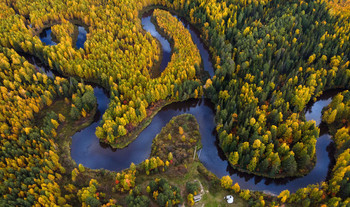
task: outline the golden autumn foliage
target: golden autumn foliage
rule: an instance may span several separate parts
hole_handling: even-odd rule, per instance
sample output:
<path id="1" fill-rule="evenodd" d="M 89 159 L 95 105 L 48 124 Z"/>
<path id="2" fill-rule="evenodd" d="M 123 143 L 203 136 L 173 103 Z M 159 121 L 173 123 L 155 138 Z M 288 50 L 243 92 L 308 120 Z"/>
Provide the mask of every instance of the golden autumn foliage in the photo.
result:
<path id="1" fill-rule="evenodd" d="M 250 0 L 216 1 L 186 0 L 127 0 L 123 1 L 75 0 L 62 1 L 56 0 L 30 1 L 26 0 L 7 1 L 0 0 L 0 144 L 3 153 L 0 160 L 1 178 L 1 194 L 9 206 L 52 205 L 64 205 L 66 201 L 61 194 L 58 182 L 65 170 L 60 164 L 53 140 L 57 135 L 56 129 L 67 117 L 49 114 L 42 127 L 35 126 L 33 120 L 40 111 L 62 97 L 71 108 L 70 116 L 76 119 L 88 116 L 90 107 L 84 108 L 81 103 L 84 94 L 89 98 L 93 97 L 92 88 L 81 83 L 72 84 L 70 80 L 58 77 L 50 78 L 20 56 L 24 53 L 37 57 L 46 65 L 62 75 L 98 84 L 109 91 L 111 101 L 96 134 L 104 143 L 118 144 L 120 137 L 127 135 L 149 115 L 153 105 L 161 101 L 183 100 L 191 97 L 198 98 L 202 95 L 202 84 L 195 72 L 202 64 L 198 50 L 192 41 L 189 33 L 181 23 L 167 11 L 155 9 L 153 17 L 159 28 L 173 43 L 173 53 L 168 66 L 159 77 L 151 77 L 150 72 L 159 61 L 161 49 L 154 38 L 142 29 L 139 17 L 143 9 L 152 6 L 159 6 L 172 10 L 185 17 L 200 30 L 201 36 L 209 48 L 216 69 L 214 77 L 206 81 L 205 87 L 216 106 L 216 118 L 219 143 L 233 167 L 272 177 L 301 175 L 307 172 L 315 159 L 315 147 L 319 131 L 314 122 L 306 122 L 303 114 L 306 104 L 321 94 L 327 89 L 348 87 L 350 82 L 349 57 L 349 1 L 323 0 L 312 1 Z M 346 205 L 349 174 L 347 145 L 349 130 L 347 113 L 348 106 L 340 101 L 338 105 L 327 109 L 324 114 L 324 120 L 330 125 L 339 124 L 333 134 L 338 150 L 344 150 L 339 155 L 329 183 L 328 191 L 316 188 L 302 189 L 300 193 L 311 197 L 316 204 L 329 191 L 329 206 Z M 86 26 L 88 33 L 84 48 L 76 49 L 73 43 L 77 24 Z M 58 44 L 53 46 L 45 45 L 39 38 L 40 31 L 50 26 Z M 80 191 L 81 202 L 86 206 L 86 192 L 96 187 L 93 181 L 88 187 Z M 154 157 L 147 162 L 150 169 L 161 163 Z M 241 197 L 250 200 L 250 191 L 241 191 Z M 286 192 L 280 197 L 283 202 L 289 200 Z M 223 186 L 233 185 L 226 178 Z M 166 166 L 174 159 L 170 153 Z M 90 200 L 97 202 L 96 196 L 90 196 Z M 128 178 L 124 182 L 125 186 L 132 180 Z"/>
<path id="2" fill-rule="evenodd" d="M 80 85 L 75 88 L 70 84 L 68 80 L 60 77 L 50 78 L 45 74 L 37 72 L 35 66 L 29 64 L 27 60 L 19 55 L 12 49 L 0 47 L 0 74 L 1 78 L 0 85 L 0 103 L 0 126 L 1 146 L 4 153 L 1 157 L 0 164 L 3 175 L 0 182 L 4 187 L 10 185 L 11 187 L 3 188 L 2 195 L 8 198 L 6 201 L 10 205 L 15 205 L 15 203 L 11 198 L 17 198 L 17 205 L 55 205 L 65 203 L 65 199 L 62 197 L 58 182 L 60 181 L 65 170 L 60 164 L 56 149 L 53 144 L 53 139 L 57 134 L 56 130 L 60 122 L 64 122 L 64 117 L 54 114 L 48 114 L 44 119 L 41 126 L 35 126 L 35 116 L 38 112 L 51 104 L 57 99 L 66 95 L 69 99 L 73 94 L 81 96 L 86 93 L 93 93 L 92 88 L 84 85 Z M 59 89 L 63 87 L 68 89 L 65 94 Z M 41 194 L 41 190 L 47 193 L 45 195 Z M 17 193 L 17 189 L 21 189 L 21 192 Z M 14 171 L 18 172 L 15 177 Z M 18 181 L 13 182 L 14 178 Z"/>

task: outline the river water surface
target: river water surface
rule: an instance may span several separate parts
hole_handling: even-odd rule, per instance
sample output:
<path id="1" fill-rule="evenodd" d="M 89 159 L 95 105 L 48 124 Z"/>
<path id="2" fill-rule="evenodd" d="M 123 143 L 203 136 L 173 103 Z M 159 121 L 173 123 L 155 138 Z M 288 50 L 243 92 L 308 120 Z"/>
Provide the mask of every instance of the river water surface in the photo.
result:
<path id="1" fill-rule="evenodd" d="M 173 103 L 163 108 L 153 119 L 150 125 L 140 133 L 137 139 L 124 149 L 113 150 L 107 146 L 100 144 L 98 139 L 95 135 L 95 130 L 104 113 L 107 108 L 109 101 L 108 96 L 101 88 L 95 87 L 94 91 L 97 98 L 98 106 L 98 112 L 95 122 L 88 127 L 75 134 L 72 138 L 71 155 L 77 164 L 81 163 L 86 167 L 94 169 L 106 169 L 115 171 L 119 171 L 128 168 L 132 162 L 138 164 L 150 156 L 152 140 L 170 120 L 172 117 L 186 113 L 193 114 L 196 118 L 198 122 L 201 135 L 203 148 L 198 154 L 200 160 L 206 168 L 218 176 L 219 178 L 226 175 L 230 175 L 234 183 L 238 182 L 242 189 L 258 190 L 277 194 L 286 189 L 293 192 L 300 188 L 305 187 L 309 184 L 314 184 L 322 182 L 326 179 L 330 163 L 330 155 L 327 149 L 331 142 L 329 134 L 321 134 L 316 144 L 316 150 L 317 160 L 315 168 L 306 176 L 299 178 L 269 179 L 249 174 L 236 171 L 230 167 L 221 150 L 217 145 L 217 139 L 215 131 L 215 123 L 214 119 L 215 115 L 213 104 L 208 100 L 204 99 L 192 99 L 182 102 Z M 143 16 L 142 21 L 143 28 L 160 41 L 163 48 L 163 55 L 162 64 L 164 69 L 170 60 L 171 54 L 171 50 L 169 42 L 156 31 L 155 27 L 150 20 L 151 11 Z M 197 32 L 183 19 L 179 19 L 189 31 L 191 33 L 192 39 L 199 49 L 202 59 L 204 68 L 212 77 L 214 73 L 209 54 L 205 46 L 201 41 Z M 315 120 L 318 126 L 321 120 L 321 112 L 322 108 L 330 103 L 332 97 L 323 97 L 316 102 L 308 106 L 305 116 L 307 120 Z M 78 41 L 83 46 L 86 39 L 86 32 L 83 40 L 79 34 Z M 45 44 L 50 46 L 50 42 Z M 47 40 L 42 39 L 43 42 Z"/>
<path id="2" fill-rule="evenodd" d="M 78 25 L 74 25 L 76 28 L 78 32 L 76 41 L 75 42 L 75 48 L 80 49 L 80 48 L 84 48 L 84 44 L 86 40 L 87 32 L 86 28 L 83 26 Z M 53 37 L 51 27 L 44 29 L 39 35 L 40 40 L 47 45 L 52 46 L 57 45 L 57 42 L 55 42 Z"/>

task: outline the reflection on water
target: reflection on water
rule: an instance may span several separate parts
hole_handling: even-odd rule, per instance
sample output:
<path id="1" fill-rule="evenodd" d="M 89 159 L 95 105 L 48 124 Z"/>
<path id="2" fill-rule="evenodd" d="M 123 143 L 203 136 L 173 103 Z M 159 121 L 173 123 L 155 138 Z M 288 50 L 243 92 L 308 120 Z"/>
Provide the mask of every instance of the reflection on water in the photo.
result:
<path id="1" fill-rule="evenodd" d="M 76 43 L 76 47 L 77 49 L 84 48 L 84 44 L 86 40 L 87 31 L 86 30 L 83 26 L 78 26 L 78 37 Z"/>
<path id="2" fill-rule="evenodd" d="M 208 170 L 220 177 L 230 174 L 234 182 L 238 182 L 241 187 L 245 189 L 267 191 L 277 194 L 286 189 L 294 192 L 301 187 L 305 187 L 309 184 L 314 184 L 325 180 L 327 176 L 327 170 L 330 164 L 329 153 L 330 136 L 327 134 L 322 135 L 318 140 L 316 146 L 317 162 L 315 168 L 306 176 L 298 178 L 271 179 L 240 172 L 231 168 L 221 150 L 218 146 L 215 130 L 214 114 L 213 105 L 209 100 L 203 99 L 192 99 L 190 100 L 171 104 L 163 108 L 153 119 L 151 123 L 145 130 L 141 132 L 137 139 L 124 149 L 110 150 L 110 148 L 100 144 L 94 133 L 98 123 L 94 123 L 87 128 L 77 133 L 73 136 L 71 157 L 79 164 L 80 163 L 89 168 L 97 169 L 101 168 L 119 171 L 129 167 L 131 162 L 138 164 L 150 156 L 152 140 L 170 120 L 173 117 L 185 113 L 193 114 L 196 118 L 199 124 L 199 128 L 202 138 L 203 149 L 199 152 L 200 160 Z M 107 107 L 108 99 L 104 94 L 101 89 L 94 89 L 98 100 L 99 108 L 102 114 Z M 323 101 L 314 103 L 313 107 L 318 107 Z"/>
<path id="3" fill-rule="evenodd" d="M 168 64 L 171 60 L 171 48 L 170 44 L 167 39 L 160 35 L 156 29 L 155 25 L 151 22 L 151 18 L 153 11 L 154 10 L 151 10 L 143 14 L 141 21 L 144 30 L 148 31 L 151 35 L 157 39 L 158 39 L 162 46 L 163 51 L 163 55 L 162 60 L 159 71 L 160 74 L 166 68 Z M 209 73 L 210 77 L 213 77 L 214 73 L 214 70 L 211 62 L 211 58 L 209 54 L 208 49 L 205 45 L 200 38 L 200 35 L 195 28 L 191 25 L 183 18 L 179 18 L 178 16 L 174 15 L 173 16 L 177 18 L 178 18 L 186 29 L 188 29 L 189 33 L 191 34 L 192 40 L 196 45 L 199 50 L 202 60 L 203 65 L 203 69 Z"/>
<path id="4" fill-rule="evenodd" d="M 164 70 L 167 66 L 171 59 L 171 46 L 167 39 L 162 36 L 161 35 L 156 29 L 155 25 L 151 22 L 151 18 L 153 11 L 149 11 L 149 12 L 143 14 L 141 21 L 144 30 L 145 30 L 148 32 L 159 41 L 162 47 L 163 53 L 163 55 L 161 59 L 161 62 L 158 73 L 156 74 L 155 75 L 155 76 L 159 76 L 161 72 L 165 71 Z"/>
<path id="5" fill-rule="evenodd" d="M 131 162 L 138 164 L 150 156 L 152 141 L 156 134 L 169 122 L 172 117 L 185 113 L 190 113 L 196 115 L 197 120 L 208 120 L 205 116 L 209 113 L 213 114 L 211 107 L 208 106 L 208 101 L 200 100 L 191 100 L 187 102 L 172 104 L 163 108 L 164 109 L 154 117 L 149 127 L 142 131 L 138 138 L 127 147 L 120 150 L 111 150 L 105 146 L 99 144 L 98 140 L 94 134 L 97 123 L 95 123 L 80 132 L 76 133 L 73 137 L 71 156 L 78 163 L 83 163 L 83 165 L 94 169 L 103 168 L 111 170 L 121 170 L 130 166 Z M 95 92 L 97 93 L 99 106 L 102 105 L 106 105 L 104 101 L 108 102 L 108 99 L 101 98 L 98 94 L 104 95 L 96 89 Z M 212 119 L 212 123 L 214 124 L 214 120 Z"/>
<path id="6" fill-rule="evenodd" d="M 198 31 L 190 24 L 183 18 L 180 18 L 175 15 L 174 16 L 176 17 L 181 21 L 184 26 L 190 33 L 193 41 L 196 45 L 199 50 L 202 59 L 204 71 L 207 71 L 212 79 L 213 75 L 214 77 L 214 70 L 213 68 L 211 59 L 208 48 L 206 46 L 200 38 L 200 35 Z"/>
<path id="7" fill-rule="evenodd" d="M 138 164 L 150 156 L 152 140 L 170 120 L 173 117 L 185 113 L 193 114 L 196 118 L 199 124 L 199 128 L 202 138 L 203 149 L 199 152 L 201 162 L 211 171 L 219 177 L 230 174 L 234 182 L 238 182 L 240 186 L 244 189 L 267 191 L 277 194 L 286 189 L 294 192 L 301 187 L 305 187 L 309 184 L 314 184 L 325 180 L 327 175 L 327 170 L 330 166 L 329 151 L 332 147 L 328 147 L 331 142 L 329 134 L 324 133 L 318 140 L 316 146 L 317 162 L 315 167 L 308 175 L 301 178 L 269 179 L 237 171 L 231 168 L 218 145 L 215 131 L 214 112 L 212 103 L 208 100 L 204 99 L 190 100 L 171 104 L 163 108 L 153 119 L 150 125 L 144 130 L 140 134 L 137 139 L 124 149 L 119 150 L 111 150 L 108 146 L 100 144 L 95 134 L 95 130 L 104 113 L 107 108 L 109 101 L 108 97 L 102 89 L 95 87 L 94 91 L 97 98 L 98 106 L 98 112 L 96 116 L 95 122 L 88 127 L 75 134 L 72 138 L 71 155 L 77 164 L 81 163 L 85 166 L 94 169 L 122 170 L 129 167 L 131 162 Z M 182 20 L 183 24 L 188 28 L 192 36 L 193 41 L 197 46 L 203 59 L 204 68 L 212 76 L 214 73 L 210 60 L 210 56 L 204 45 L 200 40 L 198 35 L 191 27 Z M 331 99 L 327 99 L 318 101 L 309 107 L 306 112 L 306 119 L 315 119 L 318 125 L 320 122 L 320 113 L 323 107 L 329 103 Z M 154 25 L 150 21 L 150 17 L 146 15 L 142 19 L 143 28 L 149 32 L 162 43 L 161 36 L 154 33 L 155 29 Z M 86 30 L 79 26 L 79 33 L 76 48 L 82 48 L 86 39 Z M 40 35 L 40 39 L 48 45 L 54 45 L 51 36 L 51 30 L 47 29 Z M 165 68 L 170 59 L 171 48 L 169 44 L 168 46 L 161 44 L 164 50 L 163 55 L 162 64 L 166 62 Z M 34 62 L 37 67 L 41 66 Z M 168 59 L 164 56 L 168 55 Z"/>
<path id="8" fill-rule="evenodd" d="M 45 29 L 41 32 L 39 36 L 41 41 L 47 45 L 52 45 L 50 46 L 57 45 L 57 43 L 53 41 L 51 28 L 46 28 L 48 29 Z"/>
<path id="9" fill-rule="evenodd" d="M 318 98 L 316 103 L 312 102 L 308 103 L 305 110 L 305 116 L 306 120 L 315 120 L 316 122 L 316 126 L 319 126 L 321 122 L 322 118 L 322 109 L 326 106 L 333 100 L 331 98 L 343 90 L 337 89 L 333 89 L 331 90 L 327 90 L 327 92 L 322 94 L 319 98 Z"/>
<path id="10" fill-rule="evenodd" d="M 59 76 L 59 74 L 55 71 L 50 70 L 50 69 L 43 64 L 39 59 L 33 56 L 26 53 L 24 53 L 18 52 L 19 55 L 23 57 L 30 63 L 34 66 L 37 72 L 43 73 L 47 75 L 48 77 L 53 78 L 55 74 L 55 76 Z"/>
<path id="11" fill-rule="evenodd" d="M 83 26 L 75 25 L 75 27 L 77 27 L 78 34 L 75 42 L 75 46 L 77 49 L 84 48 L 84 44 L 86 40 L 87 32 L 86 28 Z M 40 33 L 39 37 L 41 41 L 47 45 L 53 46 L 54 45 L 58 45 L 56 44 L 58 43 L 53 40 L 51 27 L 45 29 Z"/>

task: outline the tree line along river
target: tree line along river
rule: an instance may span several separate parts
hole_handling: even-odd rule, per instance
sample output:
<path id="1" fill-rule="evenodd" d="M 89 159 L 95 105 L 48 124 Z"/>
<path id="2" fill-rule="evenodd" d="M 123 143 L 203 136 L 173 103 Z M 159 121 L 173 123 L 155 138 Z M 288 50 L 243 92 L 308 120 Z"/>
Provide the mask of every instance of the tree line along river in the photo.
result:
<path id="1" fill-rule="evenodd" d="M 194 115 L 198 121 L 203 147 L 198 154 L 200 160 L 206 168 L 219 177 L 229 174 L 234 182 L 238 183 L 240 187 L 245 189 L 256 190 L 278 194 L 282 191 L 287 189 L 292 192 L 311 184 L 319 183 L 326 180 L 328 172 L 332 169 L 331 160 L 333 156 L 330 148 L 332 141 L 326 129 L 321 128 L 321 135 L 318 139 L 316 145 L 316 153 L 317 159 L 315 167 L 310 173 L 303 177 L 295 178 L 271 179 L 237 171 L 231 168 L 221 150 L 218 146 L 215 130 L 215 117 L 214 106 L 209 99 L 192 99 L 181 102 L 173 103 L 162 108 L 153 119 L 149 126 L 140 133 L 137 139 L 128 146 L 122 149 L 113 149 L 100 143 L 95 134 L 95 130 L 108 106 L 109 98 L 102 88 L 96 86 L 94 89 L 98 104 L 98 112 L 95 120 L 91 125 L 72 136 L 71 155 L 72 159 L 78 164 L 80 163 L 89 168 L 94 169 L 105 169 L 115 171 L 119 171 L 128 168 L 132 162 L 138 164 L 148 158 L 151 152 L 152 140 L 171 119 L 173 117 L 186 113 Z M 152 10 L 144 14 L 141 20 L 143 28 L 159 41 L 162 46 L 163 52 L 162 61 L 160 65 L 160 73 L 164 70 L 171 59 L 171 46 L 167 39 L 160 35 L 151 21 Z M 212 77 L 214 73 L 209 53 L 206 47 L 199 37 L 198 32 L 189 24 L 184 19 L 177 17 L 189 31 L 193 41 L 199 49 L 203 64 L 204 69 Z M 315 103 L 310 103 L 306 110 L 305 116 L 307 120 L 315 120 L 318 126 L 321 122 L 321 109 L 329 104 L 334 94 L 334 91 L 324 93 Z M 52 40 L 51 33 L 51 28 L 46 28 L 40 35 L 40 39 L 47 45 L 53 45 L 57 44 Z M 87 32 L 84 27 L 78 26 L 79 33 L 76 42 L 76 48 L 83 48 Z M 41 70 L 52 77 L 52 72 L 43 68 Z"/>

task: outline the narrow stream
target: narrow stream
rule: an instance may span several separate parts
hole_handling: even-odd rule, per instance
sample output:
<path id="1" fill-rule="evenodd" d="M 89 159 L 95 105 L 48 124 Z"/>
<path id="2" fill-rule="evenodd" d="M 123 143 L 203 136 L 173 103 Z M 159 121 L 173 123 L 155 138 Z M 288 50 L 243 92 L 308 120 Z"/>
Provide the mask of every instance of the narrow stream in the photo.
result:
<path id="1" fill-rule="evenodd" d="M 136 164 L 140 163 L 150 156 L 152 140 L 170 120 L 172 117 L 186 113 L 193 114 L 196 118 L 199 124 L 203 147 L 199 153 L 201 161 L 205 167 L 219 177 L 230 174 L 234 182 L 238 182 L 242 189 L 258 190 L 277 194 L 286 189 L 293 192 L 300 188 L 305 187 L 309 184 L 315 184 L 324 181 L 326 178 L 330 163 L 330 157 L 327 148 L 331 142 L 329 134 L 324 134 L 318 138 L 316 146 L 317 162 L 315 168 L 306 176 L 299 178 L 270 179 L 239 172 L 232 169 L 223 155 L 221 150 L 217 145 L 217 140 L 215 130 L 215 123 L 214 119 L 215 115 L 213 104 L 208 100 L 204 99 L 192 99 L 182 102 L 173 103 L 163 108 L 153 119 L 150 125 L 144 130 L 140 134 L 137 139 L 126 148 L 116 150 L 101 144 L 95 134 L 95 130 L 108 106 L 109 100 L 107 96 L 102 89 L 95 87 L 94 91 L 97 98 L 98 106 L 98 114 L 94 123 L 72 136 L 71 155 L 77 164 L 81 163 L 85 166 L 94 169 L 106 169 L 115 171 L 119 171 L 128 168 L 132 162 Z M 209 54 L 195 30 L 182 19 L 180 19 L 191 34 L 194 42 L 197 46 L 203 59 L 204 70 L 209 72 L 212 77 L 214 73 Z M 151 13 L 148 14 L 142 18 L 142 24 L 145 30 L 149 31 L 156 38 L 161 42 L 164 52 L 162 54 L 169 57 L 163 57 L 165 68 L 170 60 L 171 54 L 170 44 L 161 37 L 150 20 Z M 321 99 L 312 105 L 307 109 L 306 116 L 307 120 L 315 119 L 318 125 L 320 122 L 320 110 L 332 100 L 328 96 L 327 100 Z M 83 46 L 85 40 L 78 36 L 78 42 L 80 39 Z"/>
<path id="2" fill-rule="evenodd" d="M 51 70 L 43 64 L 41 62 L 39 59 L 33 56 L 29 55 L 25 53 L 18 53 L 22 56 L 25 57 L 27 61 L 33 65 L 34 65 L 35 68 L 37 72 L 44 73 L 49 77 L 52 78 L 57 74 L 56 72 Z"/>

